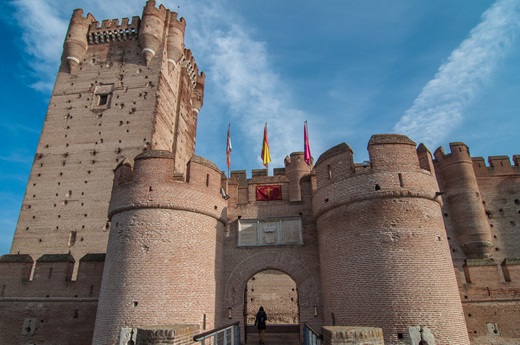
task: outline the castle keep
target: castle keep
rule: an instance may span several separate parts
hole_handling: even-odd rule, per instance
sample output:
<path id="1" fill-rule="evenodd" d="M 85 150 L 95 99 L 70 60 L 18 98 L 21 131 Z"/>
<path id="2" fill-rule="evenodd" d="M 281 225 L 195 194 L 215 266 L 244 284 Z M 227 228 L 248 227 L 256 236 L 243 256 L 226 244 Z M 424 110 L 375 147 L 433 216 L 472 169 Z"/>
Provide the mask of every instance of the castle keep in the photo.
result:
<path id="1" fill-rule="evenodd" d="M 286 298 L 277 302 L 279 323 L 295 323 L 297 332 L 306 323 L 318 330 L 327 325 L 340 334 L 335 339 L 374 337 L 377 344 L 413 344 L 520 344 L 520 156 L 506 157 L 472 158 L 465 143 L 451 143 L 449 153 L 438 147 L 433 156 L 427 148 L 398 133 L 374 135 L 368 141 L 369 163 L 355 163 L 353 150 L 344 142 L 322 153 L 312 166 L 305 164 L 303 152 L 289 153 L 282 168 L 274 168 L 274 176 L 267 176 L 266 170 L 233 171 L 228 178 L 211 162 L 195 154 L 196 125 L 204 94 L 204 73 L 200 72 L 191 51 L 184 47 L 185 19 L 151 0 L 146 2 L 141 18 L 98 21 L 91 15 L 75 9 L 65 40 L 61 63 L 29 179 L 10 254 L 0 256 L 0 343 L 25 344 L 191 344 L 195 334 L 237 321 L 244 336 L 254 303 L 269 302 L 270 292 L 261 294 L 257 289 L 271 285 L 273 294 L 288 285 Z M 361 344 L 357 342 L 334 342 L 326 335 L 325 344 Z M 372 331 L 350 329 L 346 326 L 375 327 Z"/>

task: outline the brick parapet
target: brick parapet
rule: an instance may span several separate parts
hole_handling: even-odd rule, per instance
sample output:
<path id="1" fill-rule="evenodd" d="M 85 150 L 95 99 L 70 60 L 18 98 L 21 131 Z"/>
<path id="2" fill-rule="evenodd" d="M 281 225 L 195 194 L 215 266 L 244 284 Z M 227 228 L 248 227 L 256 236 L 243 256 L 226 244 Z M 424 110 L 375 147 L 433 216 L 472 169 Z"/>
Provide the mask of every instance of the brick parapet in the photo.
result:
<path id="1" fill-rule="evenodd" d="M 443 203 L 437 193 L 438 189 L 437 183 L 430 173 L 422 172 L 400 172 L 404 187 L 400 187 L 399 173 L 375 172 L 352 176 L 321 189 L 318 188 L 313 197 L 313 207 L 316 218 L 327 212 L 343 205 L 373 199 L 383 199 L 401 197 L 422 198 L 435 201 L 440 204 Z M 340 189 L 341 193 L 337 192 Z"/>
<path id="2" fill-rule="evenodd" d="M 87 254 L 80 260 L 76 280 L 72 280 L 74 263 L 73 257 L 67 254 L 54 255 L 45 255 L 33 262 L 29 255 L 3 255 L 0 259 L 0 297 L 4 299 L 26 299 L 30 300 L 37 299 L 41 300 L 87 298 L 98 300 L 104 263 L 104 254 Z"/>

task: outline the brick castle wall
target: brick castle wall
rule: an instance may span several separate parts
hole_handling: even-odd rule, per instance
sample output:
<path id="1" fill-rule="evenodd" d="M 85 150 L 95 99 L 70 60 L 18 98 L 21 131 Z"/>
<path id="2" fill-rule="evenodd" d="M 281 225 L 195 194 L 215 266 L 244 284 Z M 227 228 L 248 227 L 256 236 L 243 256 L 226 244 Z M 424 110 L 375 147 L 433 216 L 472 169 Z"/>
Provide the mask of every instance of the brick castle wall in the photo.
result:
<path id="1" fill-rule="evenodd" d="M 50 341 L 55 345 L 79 344 L 86 345 L 91 344 L 105 254 L 90 254 L 80 259 L 77 280 L 72 281 L 72 270 L 74 263 L 72 256 L 68 255 L 46 255 L 38 259 L 36 264 L 29 255 L 3 255 L 0 259 L 0 313 L 2 317 L 2 325 L 0 329 L 0 339 L 4 343 L 18 344 L 33 343 L 44 343 Z"/>

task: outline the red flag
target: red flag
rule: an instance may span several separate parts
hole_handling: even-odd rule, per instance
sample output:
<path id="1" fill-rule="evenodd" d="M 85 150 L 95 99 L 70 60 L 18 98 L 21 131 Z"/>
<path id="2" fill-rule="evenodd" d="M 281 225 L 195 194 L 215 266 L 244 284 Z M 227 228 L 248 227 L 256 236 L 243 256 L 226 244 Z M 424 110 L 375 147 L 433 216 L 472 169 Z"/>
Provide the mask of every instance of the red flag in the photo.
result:
<path id="1" fill-rule="evenodd" d="M 228 169 L 229 171 L 231 163 L 230 157 L 230 154 L 232 150 L 232 146 L 230 136 L 230 124 L 228 124 L 227 140 L 226 151 L 226 157 Z"/>
<path id="2" fill-rule="evenodd" d="M 256 187 L 256 201 L 261 201 L 282 200 L 282 186 L 280 185 L 261 185 Z"/>
<path id="3" fill-rule="evenodd" d="M 309 141 L 307 127 L 307 121 L 305 121 L 304 124 L 304 160 L 309 166 L 311 163 L 311 155 Z"/>
<path id="4" fill-rule="evenodd" d="M 261 157 L 263 161 L 264 166 L 267 167 L 269 162 L 271 162 L 271 158 L 270 153 L 268 141 L 267 127 L 267 123 L 265 123 L 264 131 L 264 135 L 262 147 Z"/>

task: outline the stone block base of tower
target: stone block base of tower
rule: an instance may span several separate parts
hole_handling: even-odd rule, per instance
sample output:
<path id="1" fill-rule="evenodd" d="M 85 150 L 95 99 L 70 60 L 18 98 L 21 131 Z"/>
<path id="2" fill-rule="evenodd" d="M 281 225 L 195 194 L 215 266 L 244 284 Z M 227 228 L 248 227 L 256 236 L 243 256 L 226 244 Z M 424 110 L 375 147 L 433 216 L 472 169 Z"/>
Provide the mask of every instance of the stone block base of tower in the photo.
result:
<path id="1" fill-rule="evenodd" d="M 200 330 L 199 325 L 187 324 L 176 324 L 172 325 L 165 325 L 140 328 L 121 328 L 119 345 L 135 344 L 136 345 L 153 345 L 157 344 L 164 345 L 182 345 L 193 344 L 193 336 L 197 334 Z"/>
<path id="2" fill-rule="evenodd" d="M 369 327 L 336 326 L 322 326 L 323 341 L 322 345 L 384 345 L 383 332 L 381 328 Z"/>

